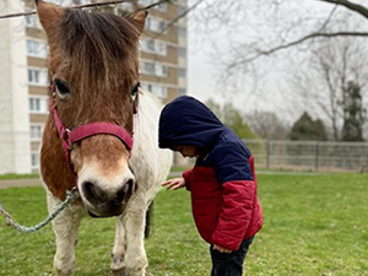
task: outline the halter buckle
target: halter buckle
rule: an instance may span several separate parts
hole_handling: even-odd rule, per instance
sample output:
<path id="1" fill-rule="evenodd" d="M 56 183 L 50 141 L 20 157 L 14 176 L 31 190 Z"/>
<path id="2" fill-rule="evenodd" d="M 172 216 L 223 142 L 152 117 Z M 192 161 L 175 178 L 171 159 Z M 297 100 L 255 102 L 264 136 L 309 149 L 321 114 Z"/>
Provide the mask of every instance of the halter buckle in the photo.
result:
<path id="1" fill-rule="evenodd" d="M 64 128 L 62 131 L 61 135 L 60 135 L 63 141 L 68 144 L 68 145 L 71 150 L 72 145 L 70 141 L 69 135 L 70 131 L 68 128 Z"/>

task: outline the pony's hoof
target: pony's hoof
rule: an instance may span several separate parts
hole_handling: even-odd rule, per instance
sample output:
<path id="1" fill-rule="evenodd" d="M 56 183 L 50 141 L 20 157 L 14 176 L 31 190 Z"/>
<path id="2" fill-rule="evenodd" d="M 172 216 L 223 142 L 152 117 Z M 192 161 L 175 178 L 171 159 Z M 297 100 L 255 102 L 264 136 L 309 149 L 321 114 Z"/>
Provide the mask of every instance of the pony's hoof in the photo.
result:
<path id="1" fill-rule="evenodd" d="M 127 268 L 123 267 L 122 269 L 117 270 L 113 270 L 112 272 L 112 276 L 129 276 L 129 272 Z"/>

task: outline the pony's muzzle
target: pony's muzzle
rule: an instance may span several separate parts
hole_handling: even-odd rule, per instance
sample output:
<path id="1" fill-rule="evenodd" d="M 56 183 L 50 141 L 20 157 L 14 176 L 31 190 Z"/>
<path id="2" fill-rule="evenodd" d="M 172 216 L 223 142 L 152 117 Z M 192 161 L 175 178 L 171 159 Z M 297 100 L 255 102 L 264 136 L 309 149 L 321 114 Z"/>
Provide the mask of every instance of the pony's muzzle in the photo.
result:
<path id="1" fill-rule="evenodd" d="M 129 198 L 132 194 L 134 189 L 135 183 L 134 178 L 129 178 L 114 192 L 108 191 L 106 190 L 95 182 L 91 181 L 86 181 L 82 183 L 82 191 L 85 198 L 88 202 L 87 207 L 86 205 L 87 210 L 92 217 L 108 217 L 117 216 L 121 215 L 127 202 Z"/>

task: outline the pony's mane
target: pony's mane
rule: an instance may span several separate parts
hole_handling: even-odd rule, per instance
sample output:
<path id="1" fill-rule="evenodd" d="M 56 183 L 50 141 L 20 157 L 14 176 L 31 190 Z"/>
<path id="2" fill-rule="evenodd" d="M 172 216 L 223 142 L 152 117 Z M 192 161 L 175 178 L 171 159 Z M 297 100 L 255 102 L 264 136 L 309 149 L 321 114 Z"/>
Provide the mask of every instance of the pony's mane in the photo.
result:
<path id="1" fill-rule="evenodd" d="M 109 13 L 91 12 L 79 10 L 66 9 L 64 18 L 60 25 L 60 35 L 61 47 L 65 53 L 74 62 L 73 71 L 78 72 L 85 72 L 88 79 L 94 80 L 103 78 L 105 82 L 109 83 L 109 74 L 113 73 L 116 67 L 120 66 L 118 71 L 121 72 L 122 66 L 127 71 L 123 73 L 127 76 L 137 76 L 138 72 L 132 72 L 132 68 L 137 68 L 138 56 L 138 46 L 140 34 L 140 28 L 133 19 L 128 16 L 117 16 Z"/>

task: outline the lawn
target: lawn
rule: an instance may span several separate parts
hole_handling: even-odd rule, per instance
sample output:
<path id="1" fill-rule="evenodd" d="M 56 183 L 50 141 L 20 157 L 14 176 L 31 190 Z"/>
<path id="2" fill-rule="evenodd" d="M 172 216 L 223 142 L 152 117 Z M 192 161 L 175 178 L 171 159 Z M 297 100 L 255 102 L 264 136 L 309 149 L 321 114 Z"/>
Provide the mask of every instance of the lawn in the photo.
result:
<path id="1" fill-rule="evenodd" d="M 22 179 L 37 178 L 41 177 L 37 174 L 1 174 L 0 176 L 0 180 L 9 180 Z"/>
<path id="2" fill-rule="evenodd" d="M 286 276 L 290 275 L 303 276 L 357 276 L 368 275 L 368 175 L 336 174 L 315 176 L 259 175 L 259 195 L 264 209 L 265 223 L 263 230 L 258 234 L 246 260 L 244 275 L 261 276 Z M 173 192 L 160 191 L 155 203 L 152 237 L 145 243 L 150 264 L 147 272 L 147 276 L 182 276 L 186 275 L 199 276 L 208 276 L 210 265 L 208 247 L 199 237 L 194 227 L 190 210 L 189 194 L 185 190 Z M 50 226 L 38 233 L 25 235 L 4 226 L 4 220 L 0 217 L 0 276 L 35 276 L 52 275 L 52 264 L 55 248 L 52 230 Z M 77 249 L 77 265 L 76 276 L 100 276 L 109 275 L 110 255 L 113 243 L 114 229 L 114 219 L 97 220 L 86 218 L 81 226 L 79 243 Z M 17 220 L 29 226 L 37 223 L 46 216 L 45 194 L 41 188 L 15 188 L 0 191 L 0 199 L 9 212 L 13 213 Z"/>

